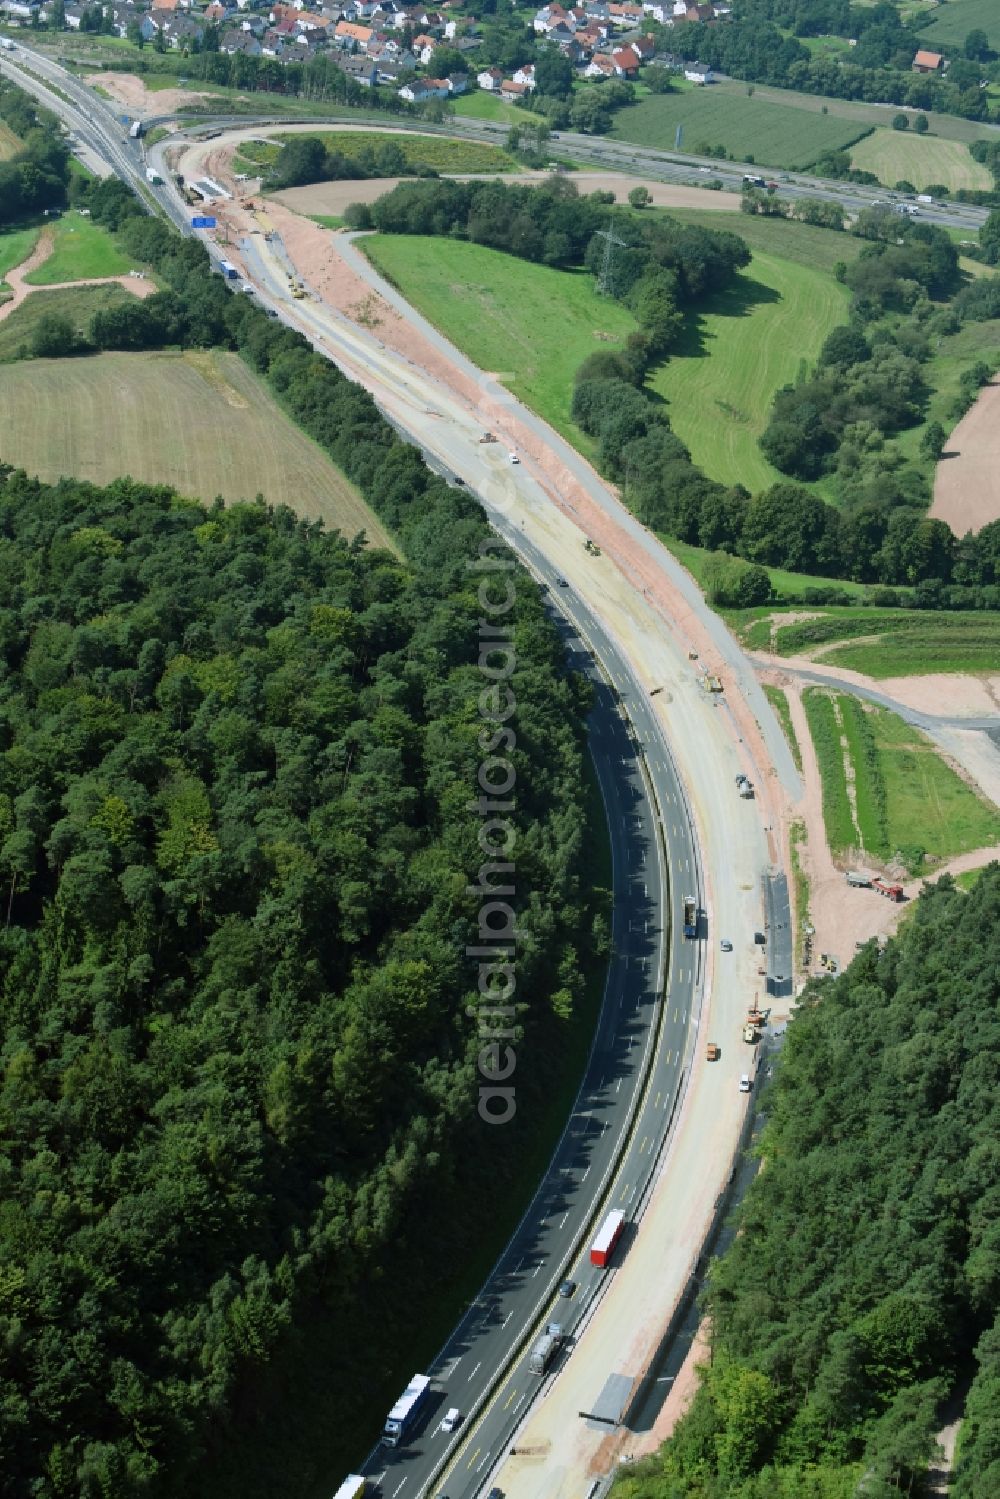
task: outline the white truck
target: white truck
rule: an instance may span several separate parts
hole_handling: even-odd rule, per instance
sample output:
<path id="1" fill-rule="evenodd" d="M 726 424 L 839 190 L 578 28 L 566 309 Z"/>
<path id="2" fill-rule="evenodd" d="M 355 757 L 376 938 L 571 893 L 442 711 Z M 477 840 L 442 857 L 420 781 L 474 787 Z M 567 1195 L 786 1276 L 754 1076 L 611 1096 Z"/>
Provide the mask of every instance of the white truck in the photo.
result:
<path id="1" fill-rule="evenodd" d="M 0 39 L 0 47 L 7 51 L 12 51 L 16 50 L 16 45 L 10 38 L 4 37 Z"/>
<path id="2" fill-rule="evenodd" d="M 152 167 L 147 167 L 145 173 L 147 181 L 152 185 L 162 185 L 163 179 L 157 170 Z"/>
<path id="3" fill-rule="evenodd" d="M 130 139 L 139 139 L 143 133 L 143 123 L 139 120 L 135 120 L 130 124 L 128 134 Z"/>
<path id="4" fill-rule="evenodd" d="M 361 1475 L 349 1475 L 340 1486 L 334 1495 L 334 1499 L 362 1499 L 366 1492 L 367 1486 L 366 1478 Z"/>

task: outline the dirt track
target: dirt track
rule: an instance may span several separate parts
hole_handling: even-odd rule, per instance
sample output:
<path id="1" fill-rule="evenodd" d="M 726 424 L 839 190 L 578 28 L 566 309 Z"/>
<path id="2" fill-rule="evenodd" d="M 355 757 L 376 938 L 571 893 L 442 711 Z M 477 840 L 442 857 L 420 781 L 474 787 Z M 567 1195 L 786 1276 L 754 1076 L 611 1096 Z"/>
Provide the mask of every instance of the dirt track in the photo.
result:
<path id="1" fill-rule="evenodd" d="M 989 522 L 1000 519 L 1000 383 L 993 383 L 982 390 L 975 404 L 949 436 L 943 459 L 937 465 L 931 517 L 945 520 L 958 537 L 969 531 L 977 532 Z"/>
<path id="2" fill-rule="evenodd" d="M 730 213 L 739 211 L 740 200 L 736 194 L 697 188 L 679 187 L 618 173 L 581 172 L 568 175 L 582 195 L 597 191 L 613 191 L 618 202 L 625 202 L 629 192 L 638 185 L 648 188 L 654 206 L 713 210 Z M 387 178 L 362 181 L 337 181 L 290 189 L 274 194 L 274 199 L 296 212 L 308 215 L 340 216 L 350 202 L 371 203 L 402 181 L 411 179 Z M 509 182 L 528 183 L 549 180 L 551 173 L 531 172 L 501 179 Z M 494 180 L 496 174 L 470 174 L 457 176 L 460 181 Z"/>
<path id="3" fill-rule="evenodd" d="M 153 280 L 126 275 L 86 279 L 41 285 L 27 284 L 25 278 L 43 264 L 53 252 L 54 246 L 50 229 L 43 229 L 38 241 L 30 256 L 18 266 L 10 269 L 5 278 L 13 293 L 12 297 L 0 306 L 0 320 L 4 320 L 33 293 L 44 292 L 83 286 L 118 284 L 137 297 L 144 298 L 158 290 Z"/>

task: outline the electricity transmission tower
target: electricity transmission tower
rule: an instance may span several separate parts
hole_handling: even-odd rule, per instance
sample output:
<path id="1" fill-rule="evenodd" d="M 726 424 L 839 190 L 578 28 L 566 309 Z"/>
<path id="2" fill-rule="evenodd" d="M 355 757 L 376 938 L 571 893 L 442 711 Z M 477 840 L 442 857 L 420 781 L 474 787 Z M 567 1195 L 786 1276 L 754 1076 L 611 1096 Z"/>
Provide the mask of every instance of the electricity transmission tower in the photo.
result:
<path id="1" fill-rule="evenodd" d="M 612 214 L 608 229 L 597 231 L 597 235 L 604 240 L 604 249 L 600 271 L 598 277 L 597 288 L 600 294 L 615 296 L 617 262 L 616 251 L 618 247 L 627 248 L 627 242 L 616 235 L 614 231 L 614 219 Z"/>

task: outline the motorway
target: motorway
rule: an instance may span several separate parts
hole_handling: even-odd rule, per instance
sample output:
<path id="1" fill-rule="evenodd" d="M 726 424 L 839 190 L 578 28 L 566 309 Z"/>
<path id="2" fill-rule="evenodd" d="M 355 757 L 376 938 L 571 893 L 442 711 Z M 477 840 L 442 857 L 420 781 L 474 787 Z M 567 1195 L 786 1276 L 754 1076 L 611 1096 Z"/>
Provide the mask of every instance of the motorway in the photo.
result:
<path id="1" fill-rule="evenodd" d="M 837 203 L 851 215 L 895 195 L 878 186 L 863 186 L 815 177 L 803 172 L 780 174 L 756 165 L 670 151 L 566 131 L 559 133 L 557 146 L 550 148 L 562 158 L 605 171 L 615 171 L 670 183 L 680 183 L 704 188 L 713 179 L 718 179 L 726 190 L 740 193 L 744 174 L 761 175 L 779 182 L 779 196 L 791 199 L 814 198 Z M 442 126 L 394 117 L 364 122 L 367 130 L 404 130 L 481 140 L 503 145 L 509 127 L 459 116 Z M 206 130 L 259 128 L 265 124 L 290 129 L 317 128 L 324 123 L 357 123 L 357 115 L 341 112 L 307 123 L 262 114 L 258 117 L 218 115 L 187 126 L 190 135 Z M 964 230 L 973 238 L 990 211 L 986 208 L 959 202 L 918 207 L 921 220 Z M 176 119 L 175 115 L 149 116 L 151 125 Z"/>
<path id="2" fill-rule="evenodd" d="M 632 1226 L 648 1201 L 668 1128 L 690 1075 L 699 1016 L 713 998 L 706 923 L 696 943 L 670 936 L 684 894 L 695 894 L 736 942 L 724 1004 L 740 1011 L 757 962 L 747 937 L 761 917 L 760 879 L 769 862 L 761 819 L 744 807 L 734 836 L 732 773 L 741 764 L 730 734 L 657 612 L 606 558 L 595 564 L 582 550 L 579 529 L 559 511 L 530 462 L 510 469 L 502 452 L 477 446 L 478 416 L 364 330 L 312 299 L 292 302 L 280 249 L 258 236 L 240 245 L 251 278 L 262 300 L 373 393 L 383 408 L 447 472 L 461 476 L 548 591 L 579 665 L 598 677 L 592 740 L 612 832 L 615 863 L 615 947 L 601 1019 L 580 1097 L 539 1193 L 482 1292 L 429 1370 L 435 1377 L 435 1401 L 415 1439 L 400 1450 L 376 1448 L 365 1466 L 392 1499 L 424 1493 L 447 1465 L 449 1499 L 476 1494 L 542 1386 L 558 1380 L 576 1340 L 600 1317 L 600 1304 L 628 1264 L 630 1234 L 621 1245 L 622 1270 L 599 1274 L 585 1260 L 592 1225 L 609 1206 L 622 1206 Z M 33 56 L 32 68 L 52 86 L 45 101 L 85 143 L 146 196 L 142 156 L 110 109 L 55 65 Z M 528 1375 L 523 1350 L 558 1305 L 572 1342 L 545 1382 Z M 189 233 L 188 211 L 168 184 L 155 197 L 177 226 Z M 454 1439 L 437 1432 L 442 1410 L 454 1403 L 468 1418 Z M 715 1072 L 713 1085 L 723 1089 L 728 1124 L 736 1121 L 736 1076 Z M 724 1146 L 705 1169 L 699 1187 L 727 1165 Z M 568 1302 L 555 1294 L 564 1275 L 580 1283 Z M 678 773 L 667 746 L 667 723 L 672 746 L 682 759 Z M 700 843 L 713 878 L 698 866 Z M 667 862 L 675 879 L 671 890 L 663 868 Z M 38 94 L 38 78 L 20 80 Z"/>

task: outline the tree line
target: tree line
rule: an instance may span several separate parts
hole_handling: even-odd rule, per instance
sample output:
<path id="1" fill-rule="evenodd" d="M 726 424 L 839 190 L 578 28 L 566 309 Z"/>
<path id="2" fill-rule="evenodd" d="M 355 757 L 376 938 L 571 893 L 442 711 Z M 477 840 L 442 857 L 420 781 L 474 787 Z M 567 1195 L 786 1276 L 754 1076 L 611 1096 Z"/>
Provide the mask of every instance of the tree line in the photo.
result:
<path id="1" fill-rule="evenodd" d="M 584 883 L 588 824 L 583 721 L 589 703 L 528 576 L 514 571 L 516 846 L 518 1113 L 506 1130 L 488 1129 L 477 1116 L 478 996 L 463 950 L 477 939 L 478 822 L 469 812 L 481 759 L 478 577 L 468 567 L 491 535 L 476 501 L 432 475 L 359 387 L 211 272 L 205 248 L 141 213 L 119 182 L 91 186 L 92 212 L 156 267 L 168 288 L 149 300 L 171 339 L 235 347 L 362 492 L 399 541 L 401 558 L 259 503 L 204 507 L 160 486 L 43 484 L 5 469 L 0 477 L 4 588 L 0 609 L 0 1105 L 4 1120 L 0 1386 L 5 1493 L 40 1499 L 324 1493 L 374 1437 L 454 1279 L 496 1231 L 497 1203 L 516 1185 L 558 1072 L 588 971 L 606 954 L 607 928 Z"/>
<path id="2" fill-rule="evenodd" d="M 327 146 L 320 137 L 296 134 L 287 138 L 267 173 L 267 187 L 282 189 L 329 180 L 360 180 L 391 177 L 437 178 L 437 169 L 410 156 L 390 137 L 377 147 L 365 146 L 360 150 L 349 154 L 334 147 Z"/>
<path id="3" fill-rule="evenodd" d="M 888 1499 L 923 1492 L 947 1398 L 972 1380 L 959 1439 L 954 1499 L 986 1499 L 1000 1487 L 1000 1431 L 996 1418 L 1000 1371 L 1000 1209 L 994 1165 L 998 1126 L 1000 867 L 993 863 L 966 895 L 946 876 L 923 891 L 910 918 L 883 952 L 870 942 L 840 977 L 810 984 L 789 1024 L 773 1081 L 762 1100 L 767 1119 L 758 1148 L 765 1164 L 735 1214 L 737 1231 L 726 1254 L 712 1265 L 704 1298 L 711 1347 L 694 1400 L 662 1451 L 615 1484 L 614 1499 Z"/>
<path id="4" fill-rule="evenodd" d="M 67 184 L 69 177 L 69 154 L 55 116 L 37 106 L 30 95 L 12 83 L 4 76 L 0 76 L 0 118 L 20 140 L 20 148 L 7 161 L 0 161 L 0 227 L 9 227 L 48 208 L 61 207 L 67 200 Z"/>

